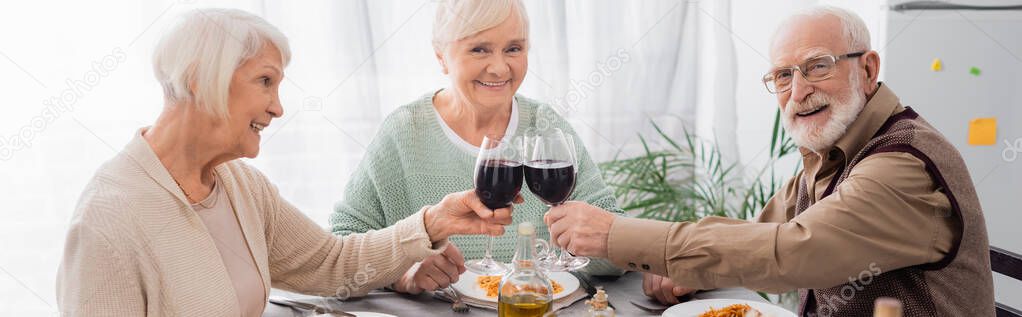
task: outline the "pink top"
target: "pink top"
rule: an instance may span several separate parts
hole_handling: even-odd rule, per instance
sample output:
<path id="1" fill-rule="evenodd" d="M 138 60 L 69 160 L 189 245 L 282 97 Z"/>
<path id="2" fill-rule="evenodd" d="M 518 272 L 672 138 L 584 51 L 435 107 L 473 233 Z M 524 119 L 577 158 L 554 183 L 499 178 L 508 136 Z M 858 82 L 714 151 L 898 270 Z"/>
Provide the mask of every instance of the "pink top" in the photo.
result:
<path id="1" fill-rule="evenodd" d="M 252 256 L 232 205 L 218 179 L 212 192 L 206 199 L 192 205 L 213 239 L 232 282 L 238 303 L 243 316 L 261 316 L 265 305 L 265 294 L 262 279 Z"/>

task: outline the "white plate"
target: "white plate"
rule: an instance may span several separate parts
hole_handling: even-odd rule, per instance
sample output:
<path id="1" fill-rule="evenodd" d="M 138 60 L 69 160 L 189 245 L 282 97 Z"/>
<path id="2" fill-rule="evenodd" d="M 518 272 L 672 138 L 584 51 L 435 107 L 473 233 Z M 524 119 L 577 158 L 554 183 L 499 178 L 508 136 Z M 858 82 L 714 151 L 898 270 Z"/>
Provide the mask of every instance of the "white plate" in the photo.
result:
<path id="1" fill-rule="evenodd" d="M 746 304 L 770 317 L 796 317 L 796 314 L 778 306 L 767 303 L 752 301 L 732 299 L 706 299 L 704 300 L 698 300 L 690 301 L 672 306 L 665 311 L 661 316 L 670 317 L 697 317 L 712 308 L 720 309 L 733 304 Z"/>
<path id="2" fill-rule="evenodd" d="M 466 271 L 459 278 L 458 282 L 453 284 L 453 287 L 465 296 L 489 302 L 497 302 L 497 297 L 486 297 L 486 291 L 478 286 L 476 279 L 479 275 L 470 271 Z M 570 294 L 579 288 L 580 282 L 576 277 L 566 272 L 546 273 L 550 279 L 559 283 L 564 288 L 561 292 L 553 294 L 553 299 L 556 300 L 564 297 Z"/>

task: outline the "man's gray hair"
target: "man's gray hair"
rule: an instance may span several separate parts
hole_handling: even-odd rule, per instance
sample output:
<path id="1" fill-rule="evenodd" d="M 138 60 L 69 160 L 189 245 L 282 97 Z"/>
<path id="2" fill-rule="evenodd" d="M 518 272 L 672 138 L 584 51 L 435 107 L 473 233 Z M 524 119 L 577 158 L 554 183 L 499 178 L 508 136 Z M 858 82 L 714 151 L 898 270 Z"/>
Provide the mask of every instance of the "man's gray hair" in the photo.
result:
<path id="1" fill-rule="evenodd" d="M 845 9 L 833 6 L 824 5 L 807 8 L 797 12 L 788 18 L 782 25 L 786 24 L 795 19 L 808 17 L 813 18 L 829 15 L 839 19 L 843 28 L 842 32 L 845 37 L 848 47 L 850 51 L 867 51 L 871 49 L 870 38 L 870 33 L 865 23 L 859 15 Z"/>

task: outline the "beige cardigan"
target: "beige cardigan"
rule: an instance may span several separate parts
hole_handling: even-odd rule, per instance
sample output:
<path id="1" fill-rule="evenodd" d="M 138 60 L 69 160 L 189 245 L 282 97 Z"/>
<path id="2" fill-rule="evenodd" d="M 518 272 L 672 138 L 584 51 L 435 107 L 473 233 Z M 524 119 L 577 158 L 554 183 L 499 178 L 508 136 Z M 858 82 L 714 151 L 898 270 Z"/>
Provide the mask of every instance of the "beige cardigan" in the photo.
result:
<path id="1" fill-rule="evenodd" d="M 240 312 L 230 278 L 211 237 L 175 182 L 141 135 L 144 129 L 138 131 L 126 148 L 99 169 L 82 194 L 67 235 L 64 256 L 58 272 L 57 299 L 62 314 L 96 316 L 239 316 Z M 432 244 L 425 230 L 421 211 L 385 229 L 340 237 L 328 233 L 279 196 L 276 188 L 257 170 L 237 159 L 214 168 L 223 182 L 263 281 L 265 293 L 272 287 L 309 294 L 336 296 L 357 296 L 394 282 L 415 262 L 442 251 L 448 241 Z"/>

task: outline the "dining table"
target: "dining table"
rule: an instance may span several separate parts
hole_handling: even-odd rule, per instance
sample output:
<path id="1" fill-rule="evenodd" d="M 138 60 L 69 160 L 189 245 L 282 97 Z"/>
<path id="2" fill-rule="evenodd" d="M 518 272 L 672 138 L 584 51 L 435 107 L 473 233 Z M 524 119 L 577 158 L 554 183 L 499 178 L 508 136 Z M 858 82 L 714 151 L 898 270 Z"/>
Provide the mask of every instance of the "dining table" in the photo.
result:
<path id="1" fill-rule="evenodd" d="M 271 296 L 290 299 L 348 312 L 369 312 L 382 313 L 397 316 L 447 316 L 458 317 L 497 316 L 496 310 L 473 307 L 467 312 L 461 313 L 452 311 L 450 303 L 437 299 L 429 292 L 413 295 L 384 290 L 375 290 L 364 296 L 342 300 L 335 298 L 299 294 L 271 288 Z M 660 314 L 643 310 L 630 303 L 634 302 L 647 307 L 666 307 L 655 302 L 644 295 L 642 288 L 642 274 L 638 272 L 628 272 L 620 276 L 609 277 L 599 276 L 584 276 L 594 286 L 602 286 L 608 295 L 609 301 L 618 316 L 659 316 Z M 768 302 L 756 292 L 743 288 L 722 288 L 697 292 L 688 297 L 692 300 L 707 299 L 735 299 L 762 302 Z M 278 305 L 268 302 L 262 316 L 267 317 L 285 317 L 314 316 L 315 312 Z M 570 316 L 583 316 L 588 307 L 583 298 L 558 311 Z"/>

